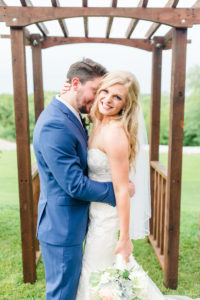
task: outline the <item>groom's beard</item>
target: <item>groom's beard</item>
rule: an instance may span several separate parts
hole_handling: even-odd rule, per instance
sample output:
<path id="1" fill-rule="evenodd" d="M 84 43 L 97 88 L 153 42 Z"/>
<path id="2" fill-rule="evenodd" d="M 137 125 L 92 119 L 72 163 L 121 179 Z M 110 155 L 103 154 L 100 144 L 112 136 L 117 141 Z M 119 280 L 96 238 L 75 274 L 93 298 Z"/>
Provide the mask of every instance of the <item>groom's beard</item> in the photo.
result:
<path id="1" fill-rule="evenodd" d="M 78 108 L 80 112 L 80 113 L 87 114 L 90 112 L 88 111 L 87 110 L 86 106 L 82 105 L 84 106 L 82 106 Z"/>
<path id="2" fill-rule="evenodd" d="M 85 100 L 81 97 L 79 93 L 77 93 L 76 102 L 77 107 L 80 113 L 87 114 L 89 113 L 91 108 L 89 104 L 89 106 L 88 108 L 87 100 Z"/>

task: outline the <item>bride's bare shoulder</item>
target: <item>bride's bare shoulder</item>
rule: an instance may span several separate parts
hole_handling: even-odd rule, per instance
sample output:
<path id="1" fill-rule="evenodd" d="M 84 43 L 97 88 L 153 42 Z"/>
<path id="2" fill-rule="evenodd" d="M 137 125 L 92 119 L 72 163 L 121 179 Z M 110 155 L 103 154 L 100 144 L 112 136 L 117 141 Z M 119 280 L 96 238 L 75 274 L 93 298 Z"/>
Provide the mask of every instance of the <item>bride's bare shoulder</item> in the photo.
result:
<path id="1" fill-rule="evenodd" d="M 128 140 L 126 134 L 122 125 L 120 122 L 110 122 L 105 131 L 104 142 L 105 140 L 105 147 L 106 147 L 108 151 L 118 151 L 116 150 L 122 151 L 128 149 Z"/>

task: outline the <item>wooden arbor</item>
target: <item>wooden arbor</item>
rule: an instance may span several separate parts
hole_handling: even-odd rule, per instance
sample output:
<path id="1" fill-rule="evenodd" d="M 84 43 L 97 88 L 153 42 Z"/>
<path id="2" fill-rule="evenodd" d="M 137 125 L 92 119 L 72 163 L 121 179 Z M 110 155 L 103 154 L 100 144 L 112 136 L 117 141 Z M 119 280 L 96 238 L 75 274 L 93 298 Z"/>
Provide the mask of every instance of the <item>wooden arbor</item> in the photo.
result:
<path id="1" fill-rule="evenodd" d="M 36 282 L 36 267 L 38 259 L 35 251 L 40 249 L 35 237 L 37 203 L 39 195 L 39 179 L 36 165 L 31 171 L 28 107 L 25 56 L 25 45 L 32 46 L 34 82 L 35 108 L 35 116 L 36 120 L 43 109 L 44 103 L 42 76 L 41 49 L 57 45 L 62 45 L 70 43 L 85 43 L 94 42 L 112 43 L 134 47 L 152 52 L 153 61 L 152 68 L 151 124 L 150 129 L 151 192 L 152 202 L 151 232 L 149 239 L 154 249 L 164 273 L 164 284 L 170 288 L 176 288 L 178 277 L 178 260 L 179 238 L 180 208 L 181 176 L 184 109 L 186 48 L 187 38 L 187 28 L 200 23 L 200 0 L 196 1 L 192 8 L 176 8 L 179 0 L 169 0 L 164 8 L 147 8 L 148 0 L 140 0 L 138 7 L 128 8 L 117 8 L 117 0 L 113 0 L 110 7 L 88 7 L 87 0 L 82 0 L 82 7 L 59 7 L 59 0 L 51 0 L 52 7 L 33 7 L 30 0 L 20 0 L 22 6 L 15 7 L 7 6 L 4 0 L 0 0 L 0 22 L 5 22 L 11 29 L 12 54 L 15 110 L 16 131 L 20 209 L 24 282 Z M 159 163 L 160 102 L 161 98 L 161 82 L 162 50 L 172 48 L 172 62 L 170 108 L 170 118 L 168 170 Z M 107 30 L 105 38 L 88 38 L 88 20 L 90 16 L 96 17 L 103 16 L 108 18 Z M 83 17 L 84 21 L 85 36 L 78 38 L 69 36 L 64 18 Z M 123 17 L 130 18 L 130 24 L 127 30 L 125 38 L 109 38 L 114 17 Z M 145 38 L 132 40 L 131 35 L 140 20 L 146 20 L 154 22 L 146 34 Z M 64 37 L 50 36 L 46 27 L 42 22 L 50 20 L 58 20 Z M 164 36 L 160 37 L 153 36 L 161 24 L 169 25 L 173 28 Z M 42 34 L 30 34 L 26 26 L 35 23 Z"/>

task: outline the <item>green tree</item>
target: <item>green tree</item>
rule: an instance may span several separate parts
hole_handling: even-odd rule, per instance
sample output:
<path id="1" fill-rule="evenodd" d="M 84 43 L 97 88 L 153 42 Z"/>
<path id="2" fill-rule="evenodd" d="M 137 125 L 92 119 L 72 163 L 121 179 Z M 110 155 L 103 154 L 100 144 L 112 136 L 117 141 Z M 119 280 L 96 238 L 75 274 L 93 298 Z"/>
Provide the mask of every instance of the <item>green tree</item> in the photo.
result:
<path id="1" fill-rule="evenodd" d="M 185 104 L 185 112 L 184 133 L 184 145 L 188 145 L 195 146 L 200 145 L 200 65 L 196 65 L 190 69 L 187 75 L 187 80 L 186 85 L 188 92 L 189 90 L 189 95 L 186 99 Z"/>

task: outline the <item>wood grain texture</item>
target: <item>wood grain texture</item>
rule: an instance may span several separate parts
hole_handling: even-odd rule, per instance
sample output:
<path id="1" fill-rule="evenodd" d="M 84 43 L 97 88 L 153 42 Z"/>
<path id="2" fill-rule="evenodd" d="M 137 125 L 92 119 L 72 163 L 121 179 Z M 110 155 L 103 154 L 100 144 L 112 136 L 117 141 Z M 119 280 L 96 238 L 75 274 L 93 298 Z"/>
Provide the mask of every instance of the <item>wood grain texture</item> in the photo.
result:
<path id="1" fill-rule="evenodd" d="M 42 57 L 41 48 L 40 35 L 36 34 L 32 34 L 31 36 L 32 48 L 32 56 L 33 72 L 34 92 L 34 98 L 35 118 L 35 122 L 36 122 L 41 112 L 43 111 L 44 107 L 44 95 L 43 86 L 42 67 Z"/>
<path id="2" fill-rule="evenodd" d="M 174 289 L 177 287 L 178 277 L 178 263 L 179 241 L 180 219 L 181 180 L 182 162 L 183 129 L 184 111 L 185 85 L 186 52 L 187 33 L 187 29 L 173 29 L 172 50 L 172 61 L 171 84 L 170 107 L 170 117 L 169 140 L 168 171 L 166 202 L 166 214 L 165 223 L 166 230 L 165 234 L 164 251 L 165 264 L 164 281 L 165 286 Z"/>
<path id="3" fill-rule="evenodd" d="M 6 22 L 6 26 L 26 26 L 31 24 L 45 21 L 52 20 L 76 17 L 100 16 L 109 17 L 122 17 L 140 19 L 168 25 L 175 27 L 183 28 L 190 27 L 195 24 L 200 24 L 200 8 L 175 8 L 177 9 L 169 8 L 142 8 L 138 7 L 134 8 L 129 8 L 97 7 L 70 7 L 70 9 L 66 7 L 8 7 L 9 6 L 4 7 L 0 6 L 0 22 Z"/>
<path id="4" fill-rule="evenodd" d="M 149 40 L 143 39 L 130 39 L 110 38 L 109 39 L 103 38 L 90 38 L 74 37 L 70 37 L 66 38 L 62 37 L 58 37 L 54 36 L 55 37 L 45 37 L 42 43 L 42 47 L 43 49 L 57 45 L 71 44 L 76 43 L 106 43 L 115 44 L 133 47 L 149 51 L 152 51 L 152 45 Z"/>
<path id="5" fill-rule="evenodd" d="M 30 145 L 29 126 L 28 103 L 26 73 L 25 48 L 24 43 L 24 33 L 22 28 L 14 29 L 16 28 L 11 28 L 12 61 L 13 69 L 14 98 L 15 116 L 16 137 L 17 149 L 18 173 L 20 208 L 21 229 L 22 249 L 23 270 L 24 278 L 24 282 L 34 283 L 36 279 L 35 252 L 35 242 L 33 214 L 33 196 L 32 185 L 31 168 Z"/>
<path id="6" fill-rule="evenodd" d="M 130 38 L 131 35 L 135 29 L 139 21 L 139 19 L 132 19 L 130 23 L 126 32 L 126 38 Z M 143 7 L 143 8 L 147 7 L 148 1 L 149 0 L 140 0 L 138 6 L 139 7 Z"/>
<path id="7" fill-rule="evenodd" d="M 161 24 L 159 23 L 155 23 L 150 26 L 152 27 L 150 27 L 145 35 L 146 38 L 150 39 L 156 31 L 157 31 Z M 178 4 L 179 0 L 170 0 L 166 3 L 165 8 L 176 8 L 176 7 Z"/>
<path id="8" fill-rule="evenodd" d="M 151 107 L 150 128 L 150 161 L 159 161 L 159 152 L 160 132 L 160 118 L 161 86 L 161 80 L 162 58 L 162 47 L 158 47 L 159 41 L 160 40 L 154 39 L 152 58 L 152 74 L 151 95 Z"/>

